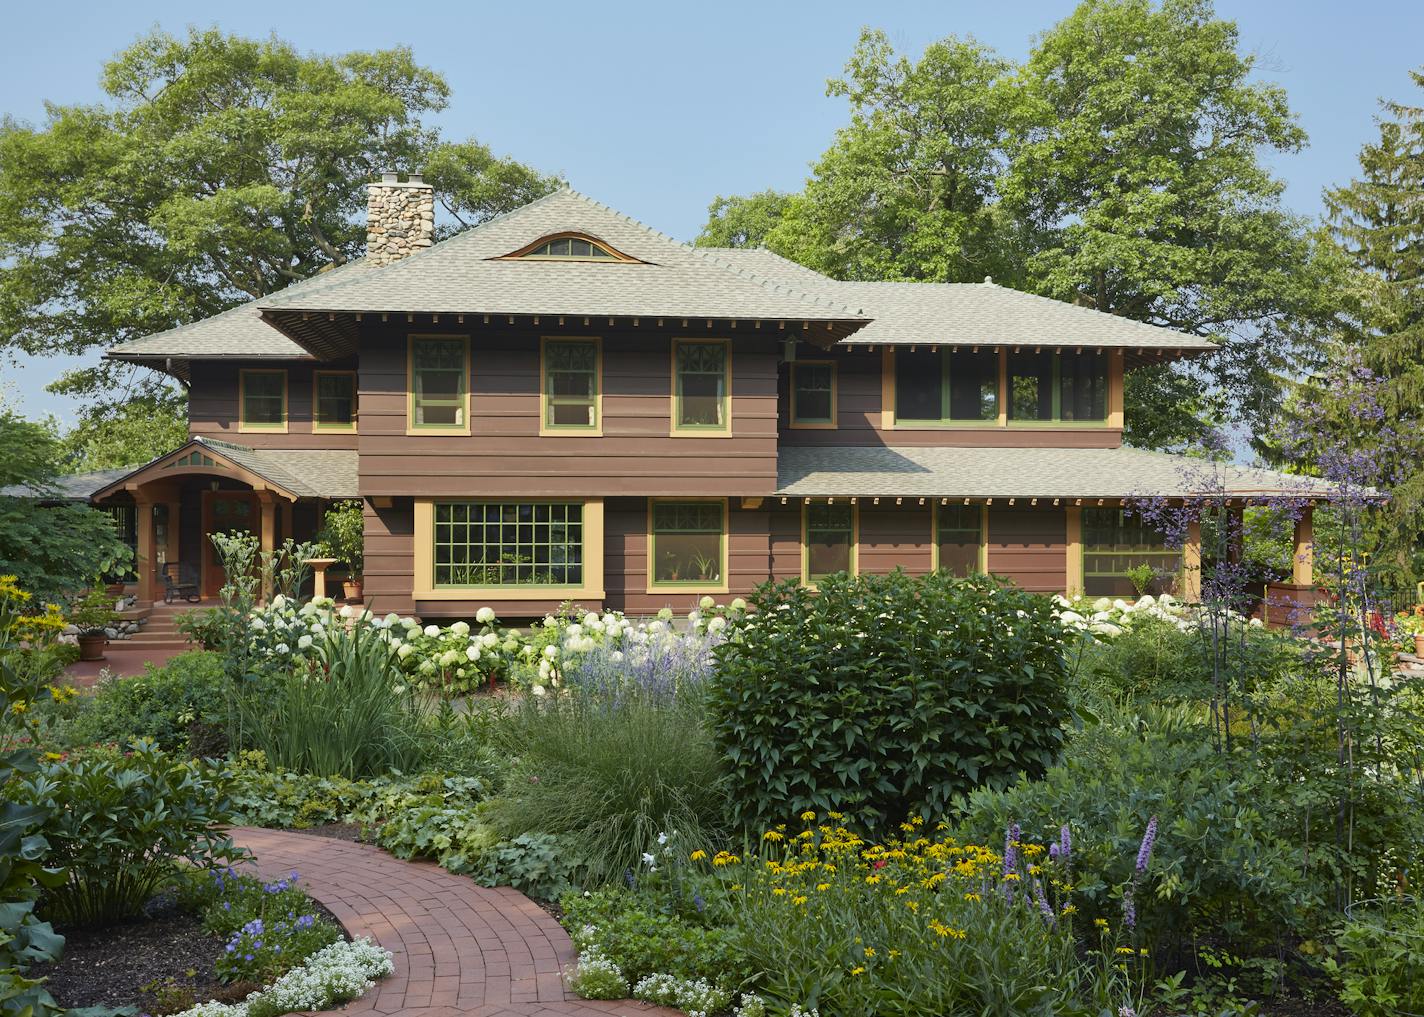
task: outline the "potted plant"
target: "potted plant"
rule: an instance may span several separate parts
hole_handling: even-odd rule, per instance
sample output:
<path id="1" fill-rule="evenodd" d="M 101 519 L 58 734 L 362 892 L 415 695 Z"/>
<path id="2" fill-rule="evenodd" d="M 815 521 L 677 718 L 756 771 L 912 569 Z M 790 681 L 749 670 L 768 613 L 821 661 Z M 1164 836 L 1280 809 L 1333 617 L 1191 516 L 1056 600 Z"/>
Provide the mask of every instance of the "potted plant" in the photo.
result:
<path id="1" fill-rule="evenodd" d="M 1420 607 L 1411 611 L 1398 614 L 1395 619 L 1398 630 L 1407 648 L 1411 639 L 1414 656 L 1424 659 L 1424 614 L 1420 614 Z"/>
<path id="2" fill-rule="evenodd" d="M 118 617 L 113 608 L 114 600 L 103 588 L 93 587 L 72 606 L 67 620 L 77 629 L 77 640 L 79 648 L 79 659 L 83 661 L 95 661 L 104 659 L 104 648 L 107 641 L 106 628 L 114 623 Z"/>
<path id="3" fill-rule="evenodd" d="M 363 595 L 362 586 L 364 539 L 364 528 L 362 504 L 359 500 L 339 502 L 326 512 L 319 540 L 325 547 L 330 557 L 346 566 L 348 574 L 343 586 L 344 597 L 349 601 L 360 601 Z"/>

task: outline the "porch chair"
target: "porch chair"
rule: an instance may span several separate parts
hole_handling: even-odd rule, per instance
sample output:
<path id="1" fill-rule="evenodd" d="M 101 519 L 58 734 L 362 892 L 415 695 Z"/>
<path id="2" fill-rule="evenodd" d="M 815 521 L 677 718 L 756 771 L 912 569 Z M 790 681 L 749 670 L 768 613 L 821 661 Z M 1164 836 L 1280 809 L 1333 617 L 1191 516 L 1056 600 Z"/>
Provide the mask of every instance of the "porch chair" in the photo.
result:
<path id="1" fill-rule="evenodd" d="M 171 604 L 176 599 L 184 599 L 190 602 L 198 602 L 200 598 L 197 570 L 191 564 L 172 562 L 164 565 L 162 571 L 165 604 Z"/>

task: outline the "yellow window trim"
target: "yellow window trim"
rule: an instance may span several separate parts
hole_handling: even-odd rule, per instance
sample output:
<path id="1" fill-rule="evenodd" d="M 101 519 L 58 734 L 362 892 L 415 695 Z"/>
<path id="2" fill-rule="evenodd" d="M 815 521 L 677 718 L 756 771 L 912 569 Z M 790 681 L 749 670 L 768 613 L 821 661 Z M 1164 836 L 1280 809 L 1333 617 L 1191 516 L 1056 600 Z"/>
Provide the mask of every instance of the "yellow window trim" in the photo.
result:
<path id="1" fill-rule="evenodd" d="M 311 413 L 313 432 L 355 433 L 358 429 L 359 414 L 357 372 L 353 370 L 318 370 L 313 372 L 312 385 L 312 408 Z M 323 423 L 320 418 L 319 383 L 321 378 L 329 376 L 344 376 L 352 378 L 352 421 L 346 424 L 336 423 Z"/>
<path id="2" fill-rule="evenodd" d="M 821 359 L 792 361 L 790 365 L 789 379 L 789 429 L 820 430 L 836 430 L 838 425 L 838 365 L 836 361 Z M 831 367 L 831 383 L 830 420 L 818 422 L 797 422 L 796 371 L 800 365 L 823 365 Z"/>
<path id="3" fill-rule="evenodd" d="M 645 560 L 646 564 L 646 593 L 679 593 L 695 595 L 729 593 L 730 507 L 729 499 L 725 497 L 660 497 L 647 499 L 646 540 Z M 704 584 L 677 582 L 655 582 L 654 541 L 654 506 L 659 503 L 717 503 L 722 509 L 721 556 L 720 567 L 721 583 Z"/>
<path id="4" fill-rule="evenodd" d="M 470 339 L 469 335 L 457 335 L 437 333 L 410 333 L 407 338 L 406 379 L 407 404 L 405 434 L 411 436 L 470 435 L 472 410 L 471 360 Z M 416 342 L 421 340 L 431 340 L 462 341 L 464 349 L 464 423 L 463 427 L 415 426 L 414 359 L 414 350 Z"/>
<path id="5" fill-rule="evenodd" d="M 803 501 L 801 512 L 801 581 L 804 586 L 813 591 L 818 590 L 818 586 L 809 579 L 809 549 L 808 530 L 810 501 Z M 860 534 L 859 504 L 852 502 L 850 506 L 852 510 L 852 538 L 850 544 L 850 566 L 849 575 L 853 577 L 859 575 Z"/>
<path id="6" fill-rule="evenodd" d="M 602 338 L 598 336 L 541 336 L 538 379 L 539 383 L 539 436 L 603 437 L 603 357 Z M 545 352 L 550 343 L 586 343 L 590 342 L 595 346 L 595 385 L 594 402 L 595 426 L 548 425 L 548 388 L 545 367 Z"/>
<path id="7" fill-rule="evenodd" d="M 937 572 L 940 568 L 940 511 L 942 507 L 952 507 L 942 505 L 943 499 L 935 499 L 932 503 L 931 526 L 931 572 Z M 988 522 L 989 506 L 981 503 L 977 505 L 980 511 L 980 531 L 978 561 L 979 574 L 988 574 Z"/>
<path id="8" fill-rule="evenodd" d="M 676 438 L 733 438 L 733 358 L 732 341 L 728 338 L 708 338 L 676 337 L 671 340 L 670 364 L 670 436 Z M 678 406 L 679 402 L 677 361 L 678 347 L 684 345 L 700 345 L 723 344 L 726 348 L 726 390 L 724 396 L 724 425 L 720 427 L 679 426 Z"/>
<path id="9" fill-rule="evenodd" d="M 239 433 L 289 433 L 289 408 L 288 404 L 289 386 L 288 370 L 282 368 L 243 368 L 239 370 L 238 427 Z M 278 424 L 249 423 L 245 419 L 246 406 L 245 401 L 246 380 L 248 376 L 257 374 L 280 375 L 282 379 L 282 421 Z"/>
<path id="10" fill-rule="evenodd" d="M 413 508 L 413 541 L 414 559 L 413 598 L 418 601 L 476 601 L 480 600 L 525 601 L 603 600 L 604 596 L 604 504 L 601 498 L 554 498 L 442 497 L 414 499 Z M 434 504 L 451 501 L 490 501 L 527 503 L 574 502 L 582 505 L 584 583 L 581 587 L 555 586 L 505 586 L 437 588 L 434 583 Z"/>

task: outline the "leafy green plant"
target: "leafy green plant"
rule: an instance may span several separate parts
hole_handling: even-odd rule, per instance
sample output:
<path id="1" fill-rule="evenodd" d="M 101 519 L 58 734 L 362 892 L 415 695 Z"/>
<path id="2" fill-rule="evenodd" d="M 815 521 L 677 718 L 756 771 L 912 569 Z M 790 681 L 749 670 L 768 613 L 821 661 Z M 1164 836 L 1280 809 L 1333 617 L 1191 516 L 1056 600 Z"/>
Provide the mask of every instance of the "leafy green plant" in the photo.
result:
<path id="1" fill-rule="evenodd" d="M 540 833 L 526 833 L 498 843 L 490 850 L 483 853 L 479 866 L 471 870 L 471 874 L 482 886 L 510 886 L 537 899 L 554 900 L 570 888 L 575 874 L 584 867 L 584 860 L 578 852 L 578 843 L 569 838 Z"/>
<path id="2" fill-rule="evenodd" d="M 317 541 L 329 551 L 330 555 L 346 566 L 354 578 L 362 574 L 364 566 L 364 523 L 362 501 L 350 500 L 336 503 L 326 511 Z"/>
<path id="3" fill-rule="evenodd" d="M 178 614 L 176 620 L 177 627 L 191 642 L 195 643 L 205 650 L 215 650 L 221 648 L 226 622 L 225 612 L 220 608 L 204 608 L 185 611 Z"/>
<path id="4" fill-rule="evenodd" d="M 72 604 L 67 614 L 68 622 L 77 628 L 81 635 L 102 634 L 105 628 L 113 624 L 118 616 L 114 610 L 115 598 L 98 585 L 87 591 Z"/>
<path id="5" fill-rule="evenodd" d="M 942 572 L 915 578 L 898 571 L 891 574 L 827 578 L 815 594 L 795 583 L 761 586 L 752 598 L 755 611 L 717 651 L 719 667 L 710 687 L 715 736 L 731 767 L 735 816 L 743 825 L 769 824 L 807 808 L 853 812 L 868 823 L 888 824 L 912 812 L 943 815 L 953 795 L 983 784 L 1004 785 L 1019 773 L 1040 774 L 1058 758 L 1067 711 L 1065 652 L 1067 635 L 1049 602 L 985 576 L 956 579 Z"/>
<path id="6" fill-rule="evenodd" d="M 74 745 L 101 742 L 126 743 L 133 738 L 150 738 L 165 752 L 186 752 L 214 756 L 222 755 L 226 747 L 225 724 L 226 715 L 223 662 L 218 653 L 190 651 L 178 655 L 161 666 L 147 665 L 144 674 L 102 681 L 91 694 L 81 697 L 82 706 L 66 732 L 69 742 Z"/>
<path id="7" fill-rule="evenodd" d="M 150 742 L 140 741 L 126 757 L 79 759 L 41 764 L 36 773 L 17 785 L 19 801 L 48 811 L 41 831 L 49 843 L 48 863 L 66 868 L 66 881 L 45 891 L 42 910 L 62 921 L 82 926 L 104 925 L 137 915 L 144 905 L 173 874 L 175 864 L 182 862 L 199 867 L 215 865 L 243 857 L 224 830 L 230 819 L 225 774 L 199 761 L 175 762 Z"/>
<path id="8" fill-rule="evenodd" d="M 1341 958 L 1326 960 L 1326 969 L 1340 981 L 1340 999 L 1355 1013 L 1365 1017 L 1391 1017 L 1399 1013 L 1424 1013 L 1424 904 L 1417 898 L 1390 898 L 1354 906 L 1349 919 L 1339 930 L 1336 941 Z"/>

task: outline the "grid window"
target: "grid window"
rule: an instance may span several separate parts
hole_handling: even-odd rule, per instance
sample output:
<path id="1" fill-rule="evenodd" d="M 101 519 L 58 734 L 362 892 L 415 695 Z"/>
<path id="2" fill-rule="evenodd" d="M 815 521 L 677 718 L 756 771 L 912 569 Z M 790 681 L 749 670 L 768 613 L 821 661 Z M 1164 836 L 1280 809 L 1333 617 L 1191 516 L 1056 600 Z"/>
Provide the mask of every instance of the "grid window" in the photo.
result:
<path id="1" fill-rule="evenodd" d="M 349 429 L 354 425 L 356 417 L 356 388 L 354 375 L 349 373 L 317 372 L 315 376 L 316 395 L 315 400 L 315 427 Z"/>
<path id="2" fill-rule="evenodd" d="M 696 585 L 719 584 L 723 581 L 723 552 L 725 536 L 725 506 L 719 502 L 655 502 L 652 509 L 651 546 L 653 581 L 656 585 Z"/>
<path id="3" fill-rule="evenodd" d="M 836 372 L 834 364 L 822 362 L 794 362 L 791 366 L 791 419 L 793 424 L 834 424 Z"/>
<path id="4" fill-rule="evenodd" d="M 1133 597 L 1139 592 L 1130 574 L 1139 569 L 1147 580 L 1143 592 L 1156 594 L 1173 590 L 1182 565 L 1182 550 L 1168 547 L 1163 534 L 1137 515 L 1123 509 L 1107 508 L 1084 508 L 1082 514 L 1084 593 L 1090 596 Z M 1143 565 L 1152 569 L 1149 577 Z"/>
<path id="5" fill-rule="evenodd" d="M 897 421 L 934 423 L 996 421 L 998 416 L 998 355 L 990 352 L 979 353 L 925 350 L 900 350 L 895 352 L 895 415 Z"/>
<path id="6" fill-rule="evenodd" d="M 544 352 L 545 425 L 551 428 L 592 429 L 598 427 L 598 345 L 593 341 L 545 340 Z"/>
<path id="7" fill-rule="evenodd" d="M 503 586 L 582 586 L 584 573 L 583 540 L 583 505 L 575 503 L 453 502 L 434 505 L 434 582 L 436 587 Z"/>
<path id="8" fill-rule="evenodd" d="M 676 385 L 675 427 L 690 429 L 727 429 L 729 416 L 728 395 L 728 346 L 722 342 L 677 342 L 674 346 Z"/>
<path id="9" fill-rule="evenodd" d="M 854 556 L 855 532 L 854 509 L 849 505 L 812 505 L 806 506 L 805 543 L 806 581 L 814 584 L 828 576 L 841 572 L 853 574 L 855 569 Z"/>
<path id="10" fill-rule="evenodd" d="M 249 428 L 281 428 L 286 426 L 286 372 L 282 370 L 243 370 L 240 379 L 242 392 L 240 425 Z"/>
<path id="11" fill-rule="evenodd" d="M 983 506 L 961 506 L 941 506 L 937 508 L 938 528 L 937 539 L 939 568 L 956 576 L 964 577 L 982 571 L 981 559 L 983 547 Z"/>
<path id="12" fill-rule="evenodd" d="M 412 338 L 411 345 L 412 425 L 417 428 L 462 428 L 466 425 L 467 347 L 464 339 L 426 338 Z"/>

